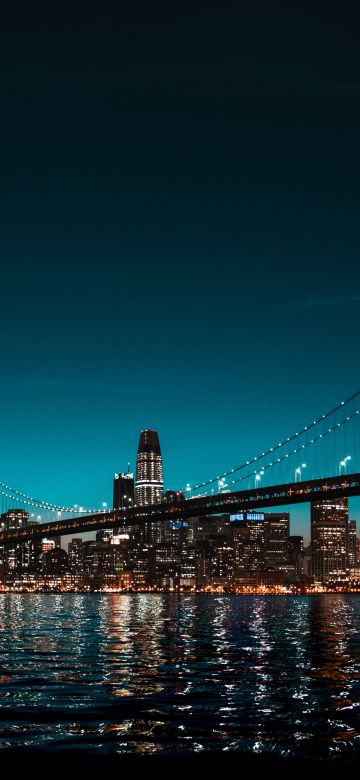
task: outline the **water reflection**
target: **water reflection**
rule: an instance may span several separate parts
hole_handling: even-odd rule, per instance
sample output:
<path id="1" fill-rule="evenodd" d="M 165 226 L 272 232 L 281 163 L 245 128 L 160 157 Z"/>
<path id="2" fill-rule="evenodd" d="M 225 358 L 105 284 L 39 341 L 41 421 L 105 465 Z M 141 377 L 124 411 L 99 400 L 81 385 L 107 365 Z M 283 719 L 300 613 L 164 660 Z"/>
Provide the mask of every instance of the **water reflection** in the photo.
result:
<path id="1" fill-rule="evenodd" d="M 97 751 L 136 752 L 222 750 L 246 750 L 303 756 L 316 755 L 320 757 L 335 753 L 356 754 L 359 748 L 360 664 L 359 626 L 360 604 L 358 597 L 344 594 L 307 597 L 232 596 L 133 594 L 74 595 L 6 594 L 0 597 L 0 745 L 86 746 Z"/>

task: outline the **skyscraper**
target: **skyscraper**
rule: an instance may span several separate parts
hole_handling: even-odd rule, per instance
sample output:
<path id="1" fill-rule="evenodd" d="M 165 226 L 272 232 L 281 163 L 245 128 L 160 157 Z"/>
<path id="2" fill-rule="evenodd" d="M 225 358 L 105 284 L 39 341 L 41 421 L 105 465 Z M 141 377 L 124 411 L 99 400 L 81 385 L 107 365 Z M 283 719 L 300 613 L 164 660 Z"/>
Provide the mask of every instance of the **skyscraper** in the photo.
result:
<path id="1" fill-rule="evenodd" d="M 354 570 L 357 565 L 357 551 L 356 542 L 357 538 L 356 531 L 356 521 L 354 520 L 349 522 L 348 548 L 349 562 L 349 566 L 350 570 Z"/>
<path id="2" fill-rule="evenodd" d="M 316 580 L 323 582 L 346 575 L 349 571 L 348 538 L 349 530 L 348 501 L 347 497 L 311 502 L 311 537 L 312 559 L 312 572 Z"/>
<path id="3" fill-rule="evenodd" d="M 78 574 L 82 574 L 83 562 L 83 539 L 74 537 L 71 541 L 68 546 L 68 553 L 69 567 L 70 571 Z"/>
<path id="4" fill-rule="evenodd" d="M 134 478 L 132 473 L 120 473 L 115 474 L 114 480 L 113 501 L 113 510 L 131 508 L 134 504 Z"/>
<path id="5" fill-rule="evenodd" d="M 266 528 L 266 559 L 268 564 L 275 566 L 288 560 L 288 553 L 290 526 L 290 514 L 285 512 L 283 513 L 270 513 L 267 515 Z"/>
<path id="6" fill-rule="evenodd" d="M 279 513 L 246 512 L 230 516 L 230 521 L 232 525 L 232 536 L 238 573 L 264 570 L 269 567 L 279 569 L 288 561 L 289 533 L 290 525 L 290 514 L 285 512 Z"/>
<path id="7" fill-rule="evenodd" d="M 19 541 L 4 545 L 0 551 L 0 558 L 4 565 L 4 575 L 6 584 L 10 584 L 14 579 L 24 577 L 35 572 L 38 564 L 41 551 L 41 541 L 29 539 L 22 542 Z M 15 508 L 7 511 L 0 516 L 0 525 L 1 529 L 9 530 L 16 530 L 22 528 L 26 528 L 29 524 L 29 514 L 26 510 Z"/>
<path id="8" fill-rule="evenodd" d="M 21 528 L 25 528 L 28 524 L 29 518 L 29 514 L 26 510 L 22 509 L 14 508 L 16 509 L 10 509 L 1 515 L 1 527 L 8 531 L 12 530 L 16 530 Z"/>
<path id="9" fill-rule="evenodd" d="M 162 502 L 164 491 L 162 461 L 159 439 L 157 431 L 153 430 L 142 430 L 140 436 L 137 457 L 136 470 L 135 501 L 136 505 L 142 506 Z"/>

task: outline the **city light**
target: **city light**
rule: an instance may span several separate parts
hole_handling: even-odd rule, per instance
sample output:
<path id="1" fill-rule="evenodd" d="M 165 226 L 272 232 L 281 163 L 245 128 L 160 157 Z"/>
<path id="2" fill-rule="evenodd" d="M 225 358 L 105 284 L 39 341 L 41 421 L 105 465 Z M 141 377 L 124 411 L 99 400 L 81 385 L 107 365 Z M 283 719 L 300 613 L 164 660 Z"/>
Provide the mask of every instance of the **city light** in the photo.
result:
<path id="1" fill-rule="evenodd" d="M 347 455 L 344 459 L 340 461 L 339 466 L 339 474 L 343 473 L 342 472 L 342 469 L 346 474 L 347 467 L 347 463 L 351 460 L 351 456 L 349 455 Z"/>
<path id="2" fill-rule="evenodd" d="M 306 463 L 302 463 L 300 467 L 299 465 L 295 470 L 295 477 L 294 481 L 296 482 L 297 481 L 297 477 L 299 477 L 299 481 L 301 481 L 302 477 L 302 470 L 306 468 Z"/>
<path id="3" fill-rule="evenodd" d="M 162 463 L 159 439 L 156 430 L 143 430 L 140 437 L 135 481 L 131 473 L 116 472 L 113 484 L 113 511 L 104 500 L 99 510 L 91 511 L 75 503 L 72 508 L 73 518 L 65 519 L 67 508 L 56 509 L 57 519 L 44 522 L 47 512 L 56 511 L 50 504 L 44 504 L 43 513 L 37 515 L 22 508 L 3 513 L 0 540 L 10 542 L 20 550 L 24 544 L 36 544 L 37 539 L 49 538 L 49 549 L 43 549 L 43 554 L 51 553 L 51 575 L 56 573 L 55 588 L 90 590 L 103 587 L 115 591 L 201 592 L 206 589 L 216 592 L 245 592 L 244 588 L 256 592 L 297 587 L 303 592 L 313 586 L 325 587 L 330 580 L 344 579 L 351 569 L 354 583 L 357 558 L 354 549 L 354 536 L 353 526 L 344 534 L 340 514 L 337 531 L 332 523 L 327 529 L 324 519 L 321 526 L 324 539 L 319 542 L 323 562 L 332 544 L 334 548 L 324 571 L 318 567 L 314 551 L 306 572 L 296 570 L 297 562 L 290 557 L 289 514 L 283 527 L 279 518 L 277 533 L 285 533 L 282 548 L 277 535 L 277 559 L 266 552 L 266 535 L 278 516 L 275 511 L 267 515 L 258 511 L 260 502 L 268 507 L 303 502 L 313 507 L 322 502 L 330 508 L 332 516 L 337 517 L 348 491 L 360 490 L 355 474 L 345 484 L 342 478 L 352 457 L 347 454 L 339 463 L 339 476 L 315 480 L 316 485 L 303 480 L 307 464 L 303 461 L 294 468 L 294 482 L 299 484 L 295 491 L 293 483 L 262 487 L 262 479 L 271 467 L 302 450 L 302 444 L 252 473 L 253 489 L 229 492 L 226 478 L 219 476 L 216 489 L 193 498 L 190 483 L 186 484 L 185 492 L 168 490 L 164 492 L 162 477 Z M 257 555 L 255 569 L 246 573 L 246 581 L 257 573 L 264 581 L 244 585 L 239 579 L 240 563 L 249 533 L 251 556 Z M 53 540 L 62 536 L 92 531 L 96 533 L 96 541 L 86 542 L 72 540 L 69 544 L 68 560 Z M 32 572 L 31 588 L 50 587 L 50 573 L 39 560 Z M 23 587 L 30 572 L 20 569 L 6 572 L 2 587 Z M 351 543 L 353 547 L 341 558 L 336 551 L 335 540 L 342 552 Z M 200 565 L 206 549 L 209 555 Z M 216 538 L 223 540 L 217 549 Z M 331 502 L 332 489 L 336 498 Z M 317 440 L 323 439 L 323 434 L 319 433 Z M 338 422 L 327 431 L 336 429 Z M 238 537 L 242 547 L 237 549 Z M 344 497 L 339 499 L 339 488 Z M 295 577 L 298 583 L 288 581 Z M 139 500 L 134 501 L 136 491 Z"/>

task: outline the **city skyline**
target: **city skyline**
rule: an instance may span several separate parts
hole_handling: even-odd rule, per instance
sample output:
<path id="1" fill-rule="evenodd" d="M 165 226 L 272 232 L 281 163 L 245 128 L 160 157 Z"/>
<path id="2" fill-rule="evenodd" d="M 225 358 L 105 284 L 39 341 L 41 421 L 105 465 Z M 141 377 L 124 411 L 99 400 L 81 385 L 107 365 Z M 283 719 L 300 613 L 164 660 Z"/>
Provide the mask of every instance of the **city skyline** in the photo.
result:
<path id="1" fill-rule="evenodd" d="M 198 11 L 190 18 L 185 10 L 174 15 L 120 8 L 108 15 L 105 9 L 82 11 L 75 5 L 54 23 L 50 13 L 5 16 L 1 31 L 3 66 L 8 78 L 3 98 L 2 148 L 6 151 L 2 173 L 1 250 L 3 264 L 0 315 L 3 369 L 0 387 L 1 428 L 0 479 L 29 493 L 63 503 L 112 501 L 109 476 L 130 461 L 135 472 L 135 445 L 141 427 L 155 428 L 161 433 L 167 487 L 184 489 L 187 483 L 230 468 L 270 445 L 360 386 L 360 369 L 352 347 L 359 339 L 358 184 L 360 173 L 358 150 L 359 107 L 355 97 L 359 75 L 357 45 L 341 12 L 328 11 L 325 28 L 321 10 L 313 8 L 310 25 L 304 9 L 292 5 L 285 14 L 263 3 L 255 8 Z"/>
<path id="2" fill-rule="evenodd" d="M 185 502 L 185 494 L 167 490 L 158 504 L 147 503 L 150 493 L 140 492 L 138 506 L 134 505 L 134 482 L 131 474 L 115 474 L 114 504 L 122 503 L 120 510 L 114 510 L 115 527 L 111 528 L 111 511 L 80 519 L 52 522 L 46 528 L 25 509 L 10 509 L 0 515 L 0 591 L 5 592 L 94 592 L 110 590 L 114 592 L 207 593 L 313 594 L 321 592 L 360 592 L 359 543 L 355 521 L 350 520 L 348 502 L 343 489 L 359 493 L 360 480 L 344 485 L 344 474 L 332 480 L 288 486 L 281 499 L 304 500 L 304 487 L 311 505 L 311 545 L 305 548 L 303 537 L 290 533 L 290 512 L 261 510 L 271 499 L 267 489 L 254 488 L 253 497 L 230 494 Z M 154 454 L 161 458 L 159 440 L 156 431 L 141 431 L 138 455 L 149 455 L 148 464 L 140 458 L 139 475 L 148 477 L 154 470 Z M 62 548 L 60 535 L 78 533 L 92 527 L 97 531 L 94 539 L 72 537 L 67 552 Z M 129 522 L 116 527 L 117 514 L 123 515 L 124 508 Z M 278 509 L 279 485 L 273 494 L 274 507 Z M 310 495 L 306 488 L 312 484 L 314 492 Z M 153 481 L 145 487 L 154 491 Z"/>
<path id="3" fill-rule="evenodd" d="M 158 433 L 155 429 L 141 429 L 136 458 L 136 477 L 130 471 L 130 461 L 127 462 L 127 472 L 116 472 L 112 482 L 108 481 L 106 501 L 98 501 L 98 511 L 106 511 L 112 508 L 127 508 L 161 502 L 165 487 L 167 492 L 180 491 L 188 498 L 219 492 L 241 489 L 249 489 L 253 484 L 257 487 L 262 487 L 265 479 L 260 457 L 254 457 L 252 461 L 255 469 L 250 465 L 247 470 L 249 477 L 239 484 L 236 474 L 214 480 L 209 484 L 205 480 L 203 489 L 200 482 L 197 491 L 193 492 L 194 484 L 187 483 L 186 487 L 164 484 L 162 459 Z M 311 504 L 304 503 L 299 506 L 293 505 L 291 523 L 292 533 L 299 533 L 303 536 L 305 544 L 310 544 L 311 528 Z M 321 474 L 311 473 L 310 463 L 295 468 L 295 462 L 287 454 L 280 459 L 287 466 L 292 463 L 282 479 L 276 478 L 275 482 L 296 482 L 307 478 L 312 480 Z M 353 461 L 349 454 L 340 460 L 333 453 L 338 451 L 336 444 L 330 456 L 330 468 L 324 473 L 331 477 L 331 469 L 339 474 L 357 470 L 357 460 Z M 12 507 L 11 493 L 8 496 L 6 484 L 1 488 L 3 509 L 21 506 L 21 492 L 13 499 L 14 507 Z M 50 519 L 55 519 L 51 511 L 51 498 L 48 518 L 46 507 L 34 509 L 31 516 L 43 522 Z M 356 497 L 348 499 L 352 520 L 356 523 L 359 519 L 360 498 Z M 346 431 L 338 452 L 348 451 L 352 439 L 354 445 L 356 433 L 350 434 L 346 442 Z M 74 505 L 73 513 L 79 510 L 90 509 L 90 505 L 83 501 L 78 500 Z M 306 426 L 293 436 L 285 438 L 283 444 L 302 436 L 310 426 Z M 350 420 L 357 422 L 355 407 L 350 409 Z M 357 405 L 357 397 L 360 393 L 356 393 L 353 402 L 351 396 L 348 403 Z M 317 425 L 328 418 L 327 414 L 319 416 Z M 61 506 L 57 506 L 57 515 L 61 517 Z M 265 459 L 266 474 L 270 461 Z M 235 483 L 232 487 L 231 476 L 235 476 Z M 344 402 L 337 406 L 341 410 Z M 336 431 L 336 426 L 328 430 Z M 28 503 L 25 496 L 24 507 Z M 314 460 L 319 461 L 317 453 Z M 303 452 L 299 444 L 299 453 Z M 274 480 L 270 480 L 269 484 L 274 484 Z M 95 505 L 90 511 L 96 511 Z M 285 502 L 283 509 L 288 508 Z M 206 479 L 214 476 L 209 474 Z M 32 505 L 32 498 L 28 506 Z"/>

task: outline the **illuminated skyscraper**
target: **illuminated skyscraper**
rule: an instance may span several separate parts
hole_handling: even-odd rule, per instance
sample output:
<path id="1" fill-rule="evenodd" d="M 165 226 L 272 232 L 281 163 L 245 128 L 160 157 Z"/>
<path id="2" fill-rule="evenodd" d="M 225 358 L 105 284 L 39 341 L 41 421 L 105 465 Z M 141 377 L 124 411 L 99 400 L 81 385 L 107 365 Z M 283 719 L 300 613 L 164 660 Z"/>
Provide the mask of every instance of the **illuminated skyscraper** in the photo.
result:
<path id="1" fill-rule="evenodd" d="M 319 501 L 311 503 L 311 537 L 312 559 L 312 572 L 316 580 L 323 582 L 345 576 L 349 571 L 348 539 L 349 533 L 348 498 L 338 498 Z"/>
<path id="2" fill-rule="evenodd" d="M 82 574 L 83 564 L 83 539 L 74 537 L 68 546 L 69 568 L 70 571 L 78 574 Z"/>
<path id="3" fill-rule="evenodd" d="M 158 432 L 154 430 L 142 430 L 140 435 L 137 458 L 136 469 L 135 498 L 136 505 L 143 506 L 161 502 L 164 494 L 162 460 Z"/>
<path id="4" fill-rule="evenodd" d="M 29 518 L 29 514 L 26 510 L 17 508 L 15 509 L 10 509 L 6 512 L 1 515 L 1 527 L 8 531 L 24 528 L 28 525 Z"/>
<path id="5" fill-rule="evenodd" d="M 128 472 L 126 473 L 115 473 L 114 481 L 113 500 L 113 509 L 124 509 L 131 508 L 134 503 L 134 481 L 133 474 Z"/>
<path id="6" fill-rule="evenodd" d="M 356 521 L 355 520 L 349 522 L 348 550 L 349 558 L 349 566 L 350 570 L 356 569 L 357 564 L 357 551 L 356 542 L 357 538 L 356 531 Z"/>
<path id="7" fill-rule="evenodd" d="M 7 584 L 11 584 L 14 579 L 24 577 L 35 572 L 40 559 L 41 549 L 41 540 L 28 539 L 22 542 L 15 542 L 2 546 L 0 550 L 0 563 L 3 563 L 3 575 Z M 22 509 L 10 509 L 0 516 L 0 528 L 8 531 L 25 528 L 31 523 L 28 512 Z"/>

